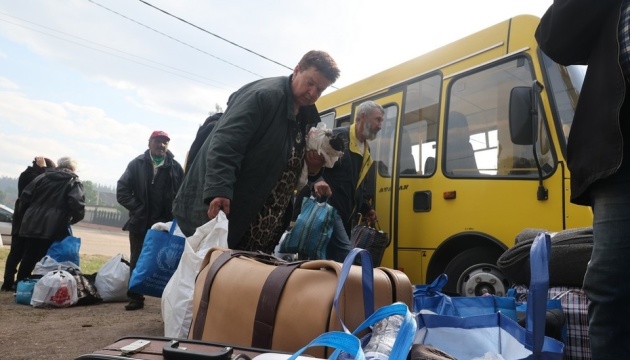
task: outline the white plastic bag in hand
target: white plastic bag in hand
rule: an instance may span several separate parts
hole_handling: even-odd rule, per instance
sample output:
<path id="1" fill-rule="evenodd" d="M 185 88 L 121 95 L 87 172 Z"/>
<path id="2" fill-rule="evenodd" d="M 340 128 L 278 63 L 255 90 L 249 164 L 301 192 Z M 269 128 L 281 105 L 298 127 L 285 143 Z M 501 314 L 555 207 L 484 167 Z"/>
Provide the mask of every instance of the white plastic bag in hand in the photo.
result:
<path id="1" fill-rule="evenodd" d="M 332 134 L 332 129 L 328 129 L 325 123 L 321 122 L 317 124 L 317 126 L 310 129 L 306 137 L 306 150 L 316 150 L 319 154 L 323 156 L 325 160 L 324 167 L 332 168 L 337 160 L 343 155 L 343 151 L 336 150 L 331 146 L 330 141 Z M 306 163 L 304 163 L 301 175 L 298 182 L 297 189 L 301 189 L 307 183 L 308 177 L 308 171 Z"/>
<path id="2" fill-rule="evenodd" d="M 164 336 L 171 338 L 187 338 L 192 319 L 192 310 L 195 280 L 199 271 L 200 264 L 211 247 L 222 247 L 227 248 L 228 220 L 223 211 L 219 211 L 217 217 L 198 228 L 193 235 L 186 239 L 184 250 L 177 269 L 165 287 L 162 295 L 161 306 L 164 323 Z"/>

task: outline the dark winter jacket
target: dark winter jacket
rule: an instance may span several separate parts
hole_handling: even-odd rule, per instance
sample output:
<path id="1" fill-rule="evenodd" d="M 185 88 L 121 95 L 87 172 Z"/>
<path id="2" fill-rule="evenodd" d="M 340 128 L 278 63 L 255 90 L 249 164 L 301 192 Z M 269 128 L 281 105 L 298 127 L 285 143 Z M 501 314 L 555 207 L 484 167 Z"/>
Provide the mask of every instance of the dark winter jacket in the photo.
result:
<path id="1" fill-rule="evenodd" d="M 68 227 L 82 220 L 85 214 L 85 199 L 83 185 L 76 174 L 66 169 L 53 169 L 41 174 L 28 185 L 21 194 L 18 212 L 22 220 L 19 232 L 19 237 L 60 240 L 69 234 Z"/>
<path id="2" fill-rule="evenodd" d="M 370 180 L 374 178 L 374 167 L 367 142 L 365 143 L 366 149 L 366 154 L 364 158 L 357 146 L 357 142 L 355 134 L 355 124 L 348 127 L 344 127 L 333 129 L 333 135 L 339 135 L 344 141 L 345 149 L 344 153 L 330 169 L 324 169 L 323 178 L 329 185 L 332 191 L 332 195 L 327 202 L 336 209 L 344 223 L 347 233 L 350 234 L 354 217 L 357 213 L 366 214 L 372 209 L 367 200 L 374 195 L 367 190 L 366 183 L 371 183 Z"/>
<path id="3" fill-rule="evenodd" d="M 145 152 L 131 161 L 117 183 L 117 201 L 129 211 L 129 219 L 122 229 L 131 232 L 142 233 L 158 222 L 168 222 L 174 219 L 171 211 L 173 200 L 183 179 L 183 170 L 180 164 L 175 160 L 173 155 L 168 149 L 163 163 L 154 178 L 152 161 L 148 149 Z"/>
<path id="4" fill-rule="evenodd" d="M 302 127 L 302 138 L 298 140 L 303 142 L 307 127 L 316 125 L 320 120 L 315 105 L 300 108 L 300 121 L 294 115 L 290 76 L 264 79 L 246 85 L 230 96 L 227 109 L 215 126 L 209 138 L 203 145 L 187 173 L 181 188 L 175 200 L 173 213 L 185 235 L 190 235 L 200 226 L 209 221 L 207 214 L 209 203 L 216 197 L 223 197 L 231 200 L 229 219 L 228 244 L 232 248 L 236 247 L 267 199 L 286 166 L 289 153 L 297 136 L 300 123 Z M 286 215 L 291 216 L 290 206 Z M 285 217 L 287 225 L 290 218 Z"/>
<path id="5" fill-rule="evenodd" d="M 588 191 L 591 184 L 616 172 L 621 165 L 624 151 L 622 137 L 622 132 L 629 134 L 620 123 L 620 116 L 623 124 L 629 120 L 630 106 L 622 105 L 626 96 L 625 82 L 619 62 L 618 26 L 622 0 L 606 1 L 578 0 L 554 0 L 553 4 L 543 16 L 536 32 L 536 38 L 542 50 L 553 60 L 564 65 L 587 64 L 588 67 L 577 105 L 568 143 L 568 166 L 571 172 L 571 201 L 577 204 L 590 205 L 591 200 Z"/>
<path id="6" fill-rule="evenodd" d="M 28 166 L 20 175 L 18 179 L 18 198 L 16 199 L 14 207 L 15 211 L 12 222 L 11 236 L 18 236 L 22 220 L 18 213 L 18 209 L 20 201 L 19 197 L 28 184 L 34 180 L 38 176 L 45 172 L 47 168 L 43 167 L 39 167 L 34 161 L 32 166 Z"/>

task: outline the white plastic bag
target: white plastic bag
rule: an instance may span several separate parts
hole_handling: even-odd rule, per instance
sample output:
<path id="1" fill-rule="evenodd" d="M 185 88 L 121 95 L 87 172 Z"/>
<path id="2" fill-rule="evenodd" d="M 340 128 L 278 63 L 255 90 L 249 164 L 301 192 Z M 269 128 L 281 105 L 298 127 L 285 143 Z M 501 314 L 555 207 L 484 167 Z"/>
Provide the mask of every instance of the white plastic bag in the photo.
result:
<path id="1" fill-rule="evenodd" d="M 200 264 L 211 247 L 227 247 L 228 220 L 223 211 L 219 211 L 217 217 L 196 229 L 195 233 L 186 239 L 184 250 L 177 269 L 167 284 L 163 292 L 161 300 L 161 306 L 164 323 L 164 336 L 171 338 L 187 338 L 192 319 L 192 309 L 195 280 L 199 271 Z"/>
<path id="2" fill-rule="evenodd" d="M 130 275 L 130 269 L 128 261 L 125 259 L 123 254 L 117 254 L 101 267 L 97 272 L 94 286 L 96 287 L 98 293 L 104 302 L 119 302 L 127 300 L 127 292 Z"/>
<path id="3" fill-rule="evenodd" d="M 32 307 L 57 307 L 61 308 L 71 306 L 77 303 L 78 299 L 77 286 L 76 281 L 72 275 L 66 271 L 62 270 L 56 270 L 48 273 L 41 278 L 35 285 L 31 301 Z"/>
<path id="4" fill-rule="evenodd" d="M 46 255 L 36 264 L 34 269 L 32 273 L 34 275 L 45 275 L 51 271 L 57 270 L 58 268 L 65 269 L 69 268 L 80 269 L 78 265 L 70 261 L 59 262 L 50 256 Z"/>
<path id="5" fill-rule="evenodd" d="M 316 150 L 319 154 L 323 156 L 325 160 L 324 167 L 332 168 L 337 160 L 343 155 L 343 151 L 337 151 L 330 145 L 330 141 L 332 134 L 332 129 L 328 129 L 324 122 L 319 122 L 316 127 L 311 127 L 306 138 L 306 150 Z M 305 162 L 304 164 L 301 175 L 298 181 L 297 189 L 300 189 L 307 184 L 308 176 L 308 170 Z"/>

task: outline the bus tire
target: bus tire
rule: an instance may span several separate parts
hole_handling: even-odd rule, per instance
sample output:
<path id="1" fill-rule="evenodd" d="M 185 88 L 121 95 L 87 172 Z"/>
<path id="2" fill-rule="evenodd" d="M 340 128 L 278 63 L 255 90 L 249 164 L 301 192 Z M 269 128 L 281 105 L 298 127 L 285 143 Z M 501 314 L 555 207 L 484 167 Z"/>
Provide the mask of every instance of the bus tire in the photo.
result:
<path id="1" fill-rule="evenodd" d="M 463 296 L 478 296 L 486 291 L 492 294 L 499 294 L 503 297 L 510 285 L 505 275 L 500 271 L 496 265 L 496 261 L 500 255 L 488 248 L 474 248 L 463 251 L 453 258 L 446 267 L 444 272 L 448 277 L 448 281 L 443 290 L 448 293 L 457 293 Z M 478 281 L 473 288 L 470 284 L 473 279 Z"/>

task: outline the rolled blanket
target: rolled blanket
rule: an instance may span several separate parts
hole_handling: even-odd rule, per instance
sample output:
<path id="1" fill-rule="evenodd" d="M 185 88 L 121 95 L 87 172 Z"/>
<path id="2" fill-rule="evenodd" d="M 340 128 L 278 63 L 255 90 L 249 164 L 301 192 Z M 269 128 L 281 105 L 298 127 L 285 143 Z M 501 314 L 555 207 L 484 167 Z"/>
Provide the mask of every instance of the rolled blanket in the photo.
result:
<path id="1" fill-rule="evenodd" d="M 574 286 L 581 287 L 582 285 L 587 265 L 590 259 L 593 246 L 593 236 L 592 227 L 584 227 L 564 230 L 560 232 L 551 234 L 551 249 L 549 269 L 550 280 L 550 286 Z M 515 245 L 503 253 L 497 261 L 498 268 L 515 283 L 529 285 L 530 276 L 529 259 L 530 249 L 536 235 L 541 232 L 548 232 L 543 229 L 526 228 L 517 235 Z"/>

